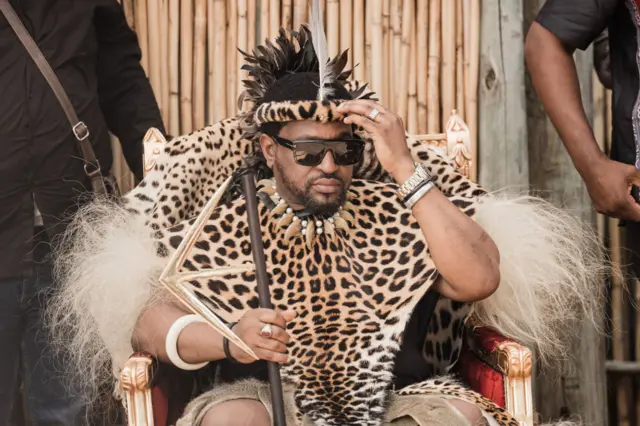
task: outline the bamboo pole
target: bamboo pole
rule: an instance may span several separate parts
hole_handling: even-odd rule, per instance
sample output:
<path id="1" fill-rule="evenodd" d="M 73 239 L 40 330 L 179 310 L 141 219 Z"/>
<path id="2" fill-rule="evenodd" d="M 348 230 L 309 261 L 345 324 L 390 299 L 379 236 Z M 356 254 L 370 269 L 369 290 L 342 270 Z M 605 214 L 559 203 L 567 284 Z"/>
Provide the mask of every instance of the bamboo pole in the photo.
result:
<path id="1" fill-rule="evenodd" d="M 122 4 L 127 22 L 129 26 L 129 27 L 133 28 L 135 27 L 134 16 L 134 9 L 133 0 L 123 0 Z"/>
<path id="2" fill-rule="evenodd" d="M 294 29 L 293 18 L 293 0 L 282 0 L 282 15 L 281 24 L 283 28 L 290 29 Z"/>
<path id="3" fill-rule="evenodd" d="M 206 119 L 205 114 L 205 99 L 206 95 L 205 90 L 206 67 L 207 17 L 207 0 L 195 0 L 194 33 L 194 67 L 193 71 L 194 75 L 193 80 L 194 81 L 192 98 L 194 111 L 193 116 L 193 124 L 195 129 L 200 129 L 204 127 Z"/>
<path id="4" fill-rule="evenodd" d="M 384 68 L 383 63 L 384 59 L 382 55 L 383 51 L 382 42 L 383 44 L 382 27 L 382 0 L 373 0 L 371 3 L 371 31 L 372 35 L 371 48 L 371 60 L 372 64 L 371 69 L 372 74 L 371 79 L 371 83 L 374 91 L 380 93 L 384 86 L 384 79 L 383 72 Z"/>
<path id="5" fill-rule="evenodd" d="M 329 56 L 333 57 L 338 54 L 340 47 L 340 22 L 339 18 L 340 10 L 339 0 L 327 0 L 327 10 L 326 27 L 329 55 Z"/>
<path id="6" fill-rule="evenodd" d="M 156 101 L 158 102 L 162 117 L 166 116 L 165 106 L 163 103 L 162 88 L 161 53 L 161 30 L 162 26 L 159 21 L 160 15 L 161 3 L 157 0 L 147 2 L 147 16 L 149 40 L 148 41 L 149 63 L 150 67 L 149 72 L 149 79 L 155 95 Z"/>
<path id="7" fill-rule="evenodd" d="M 353 29 L 354 21 L 352 0 L 340 0 L 340 31 L 339 35 L 340 45 L 339 52 L 349 49 L 348 60 L 346 65 L 346 69 L 350 68 L 353 64 Z"/>
<path id="8" fill-rule="evenodd" d="M 390 16 L 391 0 L 383 0 L 382 20 L 383 42 L 384 82 L 381 93 L 379 95 L 384 105 L 391 107 L 392 103 L 390 99 L 390 82 L 392 78 L 391 74 L 392 68 L 391 69 L 392 36 L 390 24 Z M 365 27 L 370 28 L 370 19 Z"/>
<path id="9" fill-rule="evenodd" d="M 169 54 L 169 114 L 167 131 L 172 135 L 176 135 L 180 133 L 180 102 L 179 93 L 180 89 L 179 82 L 180 50 L 180 0 L 169 0 L 169 11 L 168 15 L 169 27 L 169 43 L 168 48 Z"/>
<path id="10" fill-rule="evenodd" d="M 455 78 L 456 74 L 455 69 L 455 50 L 456 34 L 455 30 L 456 18 L 456 0 L 444 0 L 442 4 L 441 18 L 442 22 L 441 32 L 442 48 L 441 90 L 441 95 L 442 111 L 443 117 L 448 117 L 455 107 Z"/>
<path id="11" fill-rule="evenodd" d="M 237 111 L 237 89 L 238 71 L 237 66 L 238 26 L 238 1 L 229 1 L 227 4 L 227 71 L 227 82 L 228 86 L 227 99 L 227 113 L 230 115 L 235 115 Z"/>
<path id="12" fill-rule="evenodd" d="M 428 12 L 429 4 L 427 0 L 417 1 L 418 9 L 416 15 L 416 20 L 417 32 L 416 36 L 417 40 L 417 66 L 416 64 L 418 74 L 416 92 L 417 90 L 417 107 L 418 133 L 423 134 L 427 132 L 427 98 L 428 94 L 427 77 L 426 72 L 428 68 Z"/>
<path id="13" fill-rule="evenodd" d="M 456 63 L 455 67 L 456 73 L 456 88 L 455 109 L 457 110 L 461 117 L 465 118 L 465 94 L 464 71 L 464 38 L 463 15 L 463 0 L 456 0 L 456 44 L 455 42 Z"/>
<path id="14" fill-rule="evenodd" d="M 606 118 L 605 105 L 606 101 L 605 96 L 605 89 L 598 79 L 597 74 L 594 69 L 592 79 L 593 107 L 594 112 L 593 117 L 593 132 L 600 149 L 605 153 L 606 137 Z M 606 216 L 597 213 L 597 229 L 601 244 L 605 245 L 606 227 Z"/>
<path id="15" fill-rule="evenodd" d="M 181 34 L 180 45 L 180 57 L 181 73 L 180 83 L 181 115 L 181 133 L 190 133 L 193 129 L 193 107 L 192 103 L 193 77 L 192 69 L 193 61 L 193 4 L 192 0 L 180 0 L 180 30 Z"/>
<path id="16" fill-rule="evenodd" d="M 269 8 L 270 21 L 269 38 L 272 39 L 276 37 L 281 26 L 280 17 L 281 0 L 270 0 L 270 10 Z"/>
<path id="17" fill-rule="evenodd" d="M 256 45 L 257 22 L 256 19 L 257 7 L 256 2 L 261 0 L 249 0 L 248 3 L 247 19 L 248 23 L 247 46 L 247 49 L 249 53 L 255 49 Z"/>
<path id="18" fill-rule="evenodd" d="M 479 69 L 480 54 L 479 50 L 480 46 L 480 28 L 481 12 L 479 0 L 471 0 L 470 16 L 469 20 L 470 24 L 469 37 L 470 41 L 469 54 L 470 61 L 469 72 L 469 83 L 467 93 L 469 101 L 466 113 L 467 117 L 465 121 L 470 129 L 471 151 L 472 158 L 478 158 L 478 110 L 477 101 L 478 91 Z M 477 179 L 477 161 L 472 163 L 470 173 L 472 181 Z"/>
<path id="19" fill-rule="evenodd" d="M 227 65 L 226 60 L 227 57 L 226 52 L 227 47 L 226 34 L 226 0 L 213 0 L 213 10 L 210 14 L 210 27 L 214 28 L 213 41 L 213 54 L 209 61 L 210 67 L 214 71 L 210 77 L 211 85 L 210 93 L 214 94 L 210 97 L 210 104 L 213 111 L 213 116 L 210 124 L 220 121 L 228 116 L 227 109 L 227 95 L 226 72 Z"/>
<path id="20" fill-rule="evenodd" d="M 147 0 L 137 0 L 135 3 L 135 14 L 134 18 L 136 31 L 140 48 L 142 52 L 141 64 L 147 75 L 149 75 L 149 60 L 148 56 L 149 52 L 148 41 L 148 37 Z"/>
<path id="21" fill-rule="evenodd" d="M 355 80 L 364 81 L 365 77 L 365 57 L 364 48 L 365 36 L 364 32 L 365 24 L 364 0 L 354 0 L 353 19 L 353 64 L 355 67 L 353 77 Z"/>
<path id="22" fill-rule="evenodd" d="M 293 20 L 294 30 L 299 30 L 302 24 L 308 23 L 307 14 L 308 16 L 308 6 L 306 0 L 295 0 L 294 5 L 294 18 Z"/>
<path id="23" fill-rule="evenodd" d="M 261 5 L 260 22 L 260 35 L 259 44 L 263 44 L 269 36 L 270 32 L 270 14 L 271 2 L 274 0 L 259 0 Z"/>
<path id="24" fill-rule="evenodd" d="M 372 29 L 373 15 L 373 4 L 374 0 L 366 0 L 365 7 L 366 24 L 365 27 L 365 81 L 369 82 L 370 88 L 374 91 L 381 90 L 378 88 L 374 88 L 372 79 L 373 77 L 373 60 L 372 43 L 373 33 Z M 377 92 L 380 98 L 380 92 Z"/>
<path id="25" fill-rule="evenodd" d="M 408 95 L 407 128 L 410 133 L 414 134 L 418 134 L 418 115 L 417 92 L 417 58 L 418 54 L 417 49 L 417 31 L 411 31 L 410 48 L 410 69 L 409 78 Z M 409 21 L 413 21 L 414 14 L 412 14 Z"/>
<path id="26" fill-rule="evenodd" d="M 427 77 L 428 83 L 428 102 L 427 133 L 437 133 L 441 130 L 440 121 L 440 87 L 439 83 L 440 73 L 440 53 L 441 49 L 440 40 L 440 27 L 441 5 L 441 0 L 429 0 L 429 52 Z"/>
<path id="27" fill-rule="evenodd" d="M 463 0 L 463 8 L 462 12 L 463 16 L 464 35 L 463 44 L 463 74 L 465 90 L 465 94 L 464 98 L 465 104 L 465 114 L 470 110 L 470 95 L 469 91 L 470 81 L 470 45 L 471 47 L 470 33 L 471 29 L 470 24 L 471 2 L 476 0 Z"/>
<path id="28" fill-rule="evenodd" d="M 247 20 L 248 10 L 247 11 L 248 4 L 248 0 L 237 0 L 237 8 L 238 6 L 237 15 L 237 48 L 245 52 L 247 51 L 248 41 L 247 42 L 248 32 L 248 24 Z M 244 89 L 243 80 L 247 78 L 247 72 L 240 69 L 244 64 L 244 57 L 236 50 L 236 59 L 237 81 L 236 98 L 241 94 Z"/>
<path id="29" fill-rule="evenodd" d="M 398 103 L 398 94 L 400 90 L 400 82 L 402 74 L 402 59 L 401 55 L 402 41 L 402 31 L 401 27 L 402 13 L 402 0 L 391 0 L 390 21 L 392 35 L 391 54 L 389 60 L 393 61 L 389 71 L 392 74 L 386 77 L 389 79 L 389 107 L 394 111 L 398 112 L 400 107 Z"/>
<path id="30" fill-rule="evenodd" d="M 407 107 L 408 109 L 408 94 L 411 59 L 411 39 L 413 31 L 413 23 L 414 1 L 410 0 L 403 0 L 402 28 L 402 42 L 401 59 L 402 63 L 401 68 L 402 72 L 399 76 L 400 82 L 400 87 L 398 92 L 397 105 L 398 114 L 406 122 L 408 119 Z"/>

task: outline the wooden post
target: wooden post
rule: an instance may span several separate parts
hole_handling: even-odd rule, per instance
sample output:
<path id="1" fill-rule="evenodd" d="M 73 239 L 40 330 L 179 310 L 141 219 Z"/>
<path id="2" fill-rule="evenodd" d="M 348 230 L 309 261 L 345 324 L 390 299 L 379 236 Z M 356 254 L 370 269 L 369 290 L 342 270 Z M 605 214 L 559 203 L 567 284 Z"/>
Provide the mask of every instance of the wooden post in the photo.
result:
<path id="1" fill-rule="evenodd" d="M 571 343 L 571 352 L 574 358 L 572 368 L 562 374 L 547 374 L 537 375 L 535 396 L 536 408 L 544 420 L 559 418 L 563 413 L 572 416 L 579 416 L 583 424 L 596 425 L 607 425 L 607 419 L 604 350 L 604 337 L 587 323 L 575 325 L 570 333 L 575 337 Z M 572 211 L 580 218 L 595 228 L 595 212 L 583 182 L 574 167 L 555 129 L 548 118 L 530 82 L 527 77 L 527 103 L 530 164 L 530 180 L 536 189 L 544 191 L 551 201 Z M 592 53 L 589 49 L 575 55 L 583 103 L 588 118 L 592 118 Z M 525 29 L 527 29 L 544 2 L 543 0 L 524 0 Z M 501 12 L 512 5 L 513 0 L 501 0 Z M 508 58 L 517 57 L 512 50 Z M 510 34 L 509 30 L 502 29 L 503 34 Z"/>
<path id="2" fill-rule="evenodd" d="M 472 154 L 479 166 L 479 182 L 490 189 L 497 189 L 509 186 L 520 186 L 524 190 L 529 183 L 529 164 L 528 159 L 525 94 L 525 70 L 523 46 L 522 9 L 522 0 L 482 0 L 480 77 L 479 102 L 482 106 L 479 124 L 479 155 Z"/>

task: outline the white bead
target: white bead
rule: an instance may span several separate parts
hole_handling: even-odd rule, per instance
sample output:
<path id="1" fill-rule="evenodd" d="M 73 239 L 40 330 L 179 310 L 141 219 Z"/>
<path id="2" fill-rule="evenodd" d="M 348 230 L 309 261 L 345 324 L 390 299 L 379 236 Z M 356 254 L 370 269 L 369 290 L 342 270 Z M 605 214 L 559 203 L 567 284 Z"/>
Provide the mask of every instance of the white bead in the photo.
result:
<path id="1" fill-rule="evenodd" d="M 316 227 L 322 227 L 323 225 L 322 221 L 318 220 L 315 223 Z"/>
<path id="2" fill-rule="evenodd" d="M 294 216 L 293 219 L 294 222 L 299 220 L 299 217 L 298 216 Z"/>
<path id="3" fill-rule="evenodd" d="M 321 235 L 323 232 L 323 228 L 319 227 L 321 228 L 317 228 L 316 230 L 316 234 Z"/>
<path id="4" fill-rule="evenodd" d="M 334 221 L 333 217 L 330 217 L 327 219 L 329 223 L 334 223 Z"/>
<path id="5" fill-rule="evenodd" d="M 289 214 L 291 214 L 293 211 L 293 209 L 289 207 L 289 208 L 286 209 L 286 213 Z"/>
<path id="6" fill-rule="evenodd" d="M 303 220 L 302 223 L 302 227 L 305 228 L 308 226 L 308 222 L 305 220 Z"/>

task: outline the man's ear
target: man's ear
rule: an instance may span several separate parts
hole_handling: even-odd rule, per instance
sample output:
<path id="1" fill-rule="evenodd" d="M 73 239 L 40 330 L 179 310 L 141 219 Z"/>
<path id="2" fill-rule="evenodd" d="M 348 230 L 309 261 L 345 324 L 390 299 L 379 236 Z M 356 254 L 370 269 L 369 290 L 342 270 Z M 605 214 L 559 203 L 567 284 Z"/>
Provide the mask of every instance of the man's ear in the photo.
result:
<path id="1" fill-rule="evenodd" d="M 263 154 L 266 160 L 269 167 L 273 166 L 275 154 L 276 144 L 274 140 L 266 134 L 261 134 L 259 141 L 261 148 Z"/>

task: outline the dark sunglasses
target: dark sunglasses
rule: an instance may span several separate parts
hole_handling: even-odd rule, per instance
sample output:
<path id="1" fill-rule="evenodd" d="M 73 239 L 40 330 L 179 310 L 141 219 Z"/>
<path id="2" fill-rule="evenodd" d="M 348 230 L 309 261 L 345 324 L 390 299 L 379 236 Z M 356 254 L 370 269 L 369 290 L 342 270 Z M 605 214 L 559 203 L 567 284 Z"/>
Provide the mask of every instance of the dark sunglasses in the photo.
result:
<path id="1" fill-rule="evenodd" d="M 363 156 L 364 144 L 361 139 L 299 140 L 293 141 L 276 136 L 271 137 L 280 145 L 293 151 L 294 159 L 297 164 L 304 166 L 316 166 L 320 164 L 329 150 L 332 153 L 335 164 L 339 166 L 353 165 L 359 162 Z"/>

